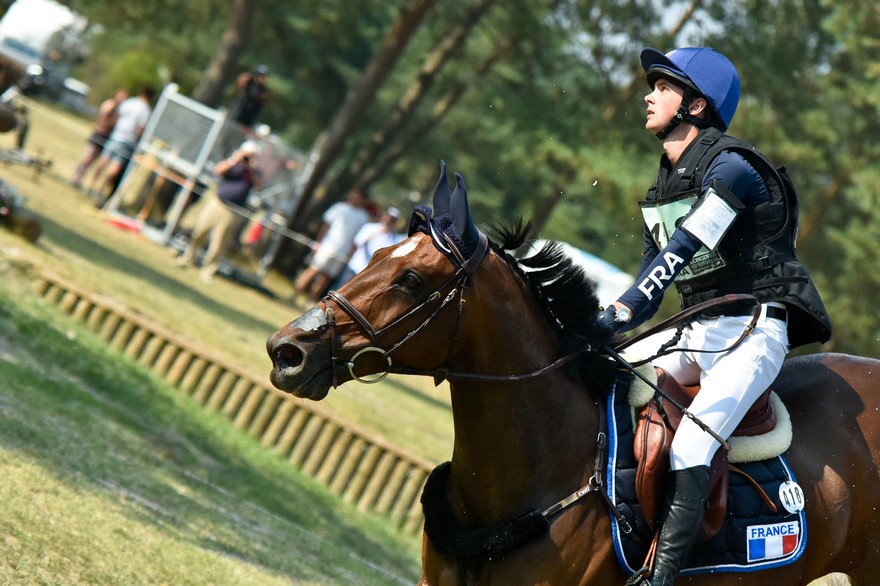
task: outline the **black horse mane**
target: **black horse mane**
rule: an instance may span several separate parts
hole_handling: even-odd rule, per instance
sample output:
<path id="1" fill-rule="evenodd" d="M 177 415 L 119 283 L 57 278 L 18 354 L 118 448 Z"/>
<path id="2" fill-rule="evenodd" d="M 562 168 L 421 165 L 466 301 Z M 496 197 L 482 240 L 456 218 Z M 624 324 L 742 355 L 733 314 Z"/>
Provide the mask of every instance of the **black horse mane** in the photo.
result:
<path id="1" fill-rule="evenodd" d="M 608 335 L 599 325 L 597 321 L 599 302 L 596 292 L 596 283 L 564 251 L 560 243 L 553 241 L 546 243 L 539 251 L 525 258 L 514 258 L 508 251 L 518 250 L 527 242 L 531 228 L 531 222 L 525 223 L 520 218 L 514 225 L 496 224 L 492 226 L 493 237 L 499 241 L 490 240 L 490 244 L 530 288 L 551 327 L 555 330 L 563 355 L 588 348 L 567 372 L 574 380 L 589 378 L 604 388 L 614 379 L 615 371 L 612 362 L 597 350 L 610 341 Z"/>

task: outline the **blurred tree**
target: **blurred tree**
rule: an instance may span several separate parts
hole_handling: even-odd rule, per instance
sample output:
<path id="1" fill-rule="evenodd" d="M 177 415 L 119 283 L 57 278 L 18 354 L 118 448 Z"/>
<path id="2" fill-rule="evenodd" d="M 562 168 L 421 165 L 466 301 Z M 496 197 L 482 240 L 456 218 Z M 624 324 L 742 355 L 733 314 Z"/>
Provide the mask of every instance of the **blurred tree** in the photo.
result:
<path id="1" fill-rule="evenodd" d="M 302 187 L 296 207 L 288 218 L 288 227 L 303 230 L 309 221 L 314 193 L 324 176 L 341 152 L 346 141 L 353 134 L 366 110 L 372 102 L 380 86 L 393 69 L 410 39 L 430 8 L 435 4 L 436 0 L 410 0 L 400 11 L 379 48 L 373 56 L 362 77 L 349 91 L 344 102 L 329 124 L 312 146 L 303 174 Z M 292 247 L 293 243 L 289 240 L 280 250 L 281 254 L 273 263 L 289 272 L 299 265 L 307 252 L 304 247 Z"/>
<path id="2" fill-rule="evenodd" d="M 9 8 L 16 0 L 0 0 L 0 19 L 5 15 Z"/>
<path id="3" fill-rule="evenodd" d="M 411 0 L 400 11 L 378 50 L 374 54 L 362 77 L 349 91 L 344 102 L 326 129 L 317 139 L 311 149 L 310 164 L 297 209 L 298 216 L 311 205 L 312 194 L 341 151 L 344 143 L 354 131 L 378 90 L 397 62 L 401 57 L 406 46 L 430 8 L 435 4 L 436 0 Z"/>
<path id="4" fill-rule="evenodd" d="M 390 142 L 409 120 L 422 100 L 433 84 L 442 67 L 452 60 L 458 51 L 463 50 L 471 31 L 497 0 L 479 0 L 470 7 L 465 15 L 448 33 L 443 35 L 436 46 L 426 54 L 422 65 L 412 81 L 402 93 L 396 105 L 381 128 L 373 132 L 369 140 L 340 172 L 337 176 L 325 184 L 324 191 L 339 196 L 360 180 L 367 167 L 376 159 L 380 152 L 389 146 Z"/>
<path id="5" fill-rule="evenodd" d="M 219 45 L 193 93 L 194 99 L 212 107 L 218 106 L 222 100 L 224 92 L 228 87 L 230 82 L 239 71 L 239 60 L 250 40 L 253 20 L 257 7 L 257 0 L 234 0 L 232 9 L 229 15 L 226 29 L 221 38 Z"/>
<path id="6" fill-rule="evenodd" d="M 742 100 L 730 132 L 756 145 L 776 162 L 788 165 L 801 194 L 800 256 L 818 282 L 833 315 L 859 315 L 859 320 L 835 321 L 834 348 L 870 352 L 876 347 L 880 310 L 862 302 L 876 272 L 877 200 L 880 117 L 880 45 L 875 38 L 880 16 L 874 4 L 860 0 L 777 0 L 770 11 L 762 0 L 633 0 L 511 0 L 499 4 L 479 20 L 456 51 L 444 54 L 444 66 L 429 65 L 428 57 L 456 27 L 461 27 L 480 0 L 439 3 L 434 0 L 326 0 L 320 3 L 254 2 L 246 19 L 233 16 L 246 0 L 145 0 L 135 4 L 96 0 L 76 0 L 76 9 L 98 25 L 85 71 L 97 97 L 110 92 L 125 79 L 167 69 L 186 93 L 211 85 L 212 102 L 234 68 L 222 63 L 265 63 L 272 67 L 272 100 L 264 110 L 265 119 L 280 135 L 313 155 L 306 170 L 304 207 L 327 184 L 337 184 L 320 203 L 327 206 L 347 182 L 368 184 L 387 201 L 404 205 L 431 192 L 440 157 L 466 176 L 477 218 L 510 222 L 520 216 L 533 217 L 543 237 L 561 238 L 634 272 L 638 268 L 642 226 L 637 204 L 652 180 L 660 153 L 659 143 L 644 128 L 644 77 L 637 58 L 646 44 L 664 50 L 687 45 L 712 45 L 733 59 L 742 77 Z M 228 29 L 243 26 L 251 19 L 251 40 L 218 52 L 218 41 Z M 308 214 L 298 214 L 299 228 L 309 232 Z M 288 252 L 283 269 L 289 272 L 298 263 Z"/>
<path id="7" fill-rule="evenodd" d="M 871 303 L 880 271 L 877 244 L 880 233 L 880 174 L 877 164 L 880 154 L 880 47 L 875 34 L 880 22 L 880 12 L 874 3 L 849 0 L 838 2 L 819 2 L 804 9 L 806 17 L 819 20 L 824 41 L 820 51 L 812 54 L 805 65 L 797 91 L 792 92 L 793 111 L 799 115 L 799 141 L 792 146 L 796 153 L 810 153 L 797 168 L 798 178 L 803 178 L 805 200 L 801 235 L 802 255 L 811 267 L 818 267 L 823 277 L 822 291 L 835 327 L 830 348 L 877 356 L 880 326 L 880 308 Z"/>
<path id="8" fill-rule="evenodd" d="M 430 132 L 437 126 L 460 99 L 464 93 L 470 88 L 498 62 L 508 54 L 514 41 L 509 38 L 498 46 L 495 51 L 485 58 L 469 77 L 464 77 L 458 80 L 457 84 L 437 100 L 429 115 L 414 127 L 403 139 L 399 141 L 378 161 L 375 157 L 369 166 L 362 170 L 362 176 L 353 178 L 355 182 L 364 186 L 370 186 L 389 171 L 391 167 L 409 152 L 416 144 L 425 139 Z"/>
<path id="9" fill-rule="evenodd" d="M 217 19 L 215 15 L 226 13 L 226 3 L 222 0 L 207 0 L 191 3 L 174 0 L 145 0 L 136 4 L 113 2 L 109 0 L 79 0 L 65 2 L 90 21 L 87 37 L 91 49 L 88 60 L 83 64 L 80 77 L 92 87 L 95 99 L 112 95 L 118 87 L 129 87 L 139 84 L 131 79 L 149 77 L 157 88 L 170 81 L 178 83 L 183 93 L 190 94 L 200 77 L 208 57 L 217 49 L 217 39 L 222 36 L 225 22 Z M 117 62 L 127 55 L 133 55 L 131 59 L 140 61 L 142 66 L 150 65 L 148 70 L 135 70 L 118 67 Z"/>

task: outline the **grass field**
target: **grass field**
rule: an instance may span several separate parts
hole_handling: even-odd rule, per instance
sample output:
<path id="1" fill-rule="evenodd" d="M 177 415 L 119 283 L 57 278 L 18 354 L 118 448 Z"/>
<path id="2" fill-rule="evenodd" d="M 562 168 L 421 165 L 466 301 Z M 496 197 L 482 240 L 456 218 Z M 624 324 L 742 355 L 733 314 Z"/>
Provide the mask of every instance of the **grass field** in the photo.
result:
<path id="1" fill-rule="evenodd" d="M 231 427 L 223 416 L 211 415 L 143 370 L 114 355 L 84 329 L 33 300 L 21 286 L 8 281 L 21 267 L 7 261 L 1 265 L 5 284 L 0 293 L 0 489 L 0 584 L 413 584 L 418 578 L 418 540 L 402 537 L 381 520 L 363 516 Z"/>
<path id="2" fill-rule="evenodd" d="M 101 216 L 83 193 L 70 187 L 66 181 L 78 160 L 91 124 L 40 102 L 29 102 L 31 128 L 26 150 L 52 159 L 53 167 L 34 182 L 32 169 L 16 165 L 0 167 L 0 176 L 29 198 L 28 208 L 39 215 L 45 230 L 37 246 L 32 246 L 4 231 L 0 233 L 0 249 L 25 261 L 37 270 L 49 270 L 89 291 L 101 293 L 191 340 L 198 347 L 212 348 L 225 357 L 228 363 L 259 375 L 268 376 L 270 363 L 265 351 L 265 340 L 272 332 L 307 309 L 280 302 L 292 294 L 291 279 L 271 273 L 263 284 L 279 298 L 270 298 L 256 290 L 218 277 L 210 285 L 201 282 L 196 271 L 178 268 L 173 261 L 174 250 L 159 245 L 136 232 L 118 229 Z M 352 382 L 334 391 L 319 406 L 429 461 L 440 462 L 450 458 L 452 441 L 452 425 L 446 386 L 435 388 L 427 378 L 390 376 L 387 383 L 368 386 Z M 198 209 L 194 207 L 182 220 L 183 226 L 191 226 Z M 14 135 L 0 135 L 0 147 L 14 144 Z"/>
<path id="3" fill-rule="evenodd" d="M 0 228 L 0 519 L 0 584 L 412 584 L 418 579 L 420 538 L 401 537 L 384 520 L 359 513 L 233 428 L 227 419 L 207 414 L 142 368 L 107 349 L 86 330 L 36 300 L 30 291 L 34 275 L 46 270 L 139 313 L 250 372 L 267 376 L 270 365 L 264 349 L 266 336 L 304 310 L 224 279 L 202 284 L 195 271 L 176 267 L 172 252 L 137 233 L 113 227 L 67 179 L 80 153 L 91 125 L 41 103 L 29 102 L 31 129 L 26 151 L 53 159 L 53 167 L 36 180 L 32 168 L 0 163 L 0 177 L 28 198 L 27 208 L 39 216 L 45 231 L 35 246 Z M 431 462 L 449 459 L 452 431 L 447 391 L 419 378 L 392 378 L 386 383 L 368 386 L 348 383 L 318 406 Z M 290 296 L 290 280 L 274 274 L 263 283 L 281 299 Z M 2 135 L 0 148 L 12 146 L 15 137 Z"/>

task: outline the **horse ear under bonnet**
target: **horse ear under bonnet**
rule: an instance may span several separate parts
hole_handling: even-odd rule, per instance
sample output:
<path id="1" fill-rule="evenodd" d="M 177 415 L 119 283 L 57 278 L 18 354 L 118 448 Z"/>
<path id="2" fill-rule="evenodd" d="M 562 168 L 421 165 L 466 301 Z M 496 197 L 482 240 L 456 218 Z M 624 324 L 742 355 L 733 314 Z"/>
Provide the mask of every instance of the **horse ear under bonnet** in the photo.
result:
<path id="1" fill-rule="evenodd" d="M 485 255 L 488 248 L 488 238 L 475 226 L 468 201 L 466 187 L 462 176 L 456 172 L 456 185 L 454 191 L 450 191 L 445 160 L 440 162 L 440 176 L 433 195 L 433 208 L 422 205 L 416 207 L 409 222 L 409 236 L 419 231 L 430 235 L 436 247 L 454 262 L 469 273 L 473 271 Z"/>

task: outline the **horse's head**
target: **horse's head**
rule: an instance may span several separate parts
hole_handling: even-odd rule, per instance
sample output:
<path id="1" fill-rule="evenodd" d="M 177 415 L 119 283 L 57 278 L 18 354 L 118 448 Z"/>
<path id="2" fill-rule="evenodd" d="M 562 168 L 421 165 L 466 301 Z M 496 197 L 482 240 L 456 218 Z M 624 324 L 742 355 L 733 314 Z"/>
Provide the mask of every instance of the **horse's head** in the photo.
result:
<path id="1" fill-rule="evenodd" d="M 558 271 L 561 253 L 557 250 L 541 251 L 546 264 L 527 276 L 510 257 L 491 244 L 473 222 L 463 179 L 456 173 L 456 186 L 450 191 L 445 163 L 441 163 L 441 174 L 433 197 L 433 208 L 418 205 L 410 219 L 408 239 L 375 253 L 368 267 L 337 291 L 331 291 L 318 305 L 271 336 L 266 345 L 273 364 L 270 380 L 276 387 L 300 397 L 321 400 L 331 387 L 353 379 L 373 383 L 389 372 L 433 375 L 437 379 L 459 375 L 462 368 L 480 373 L 480 357 L 491 357 L 507 377 L 523 358 L 509 355 L 503 363 L 497 363 L 498 344 L 488 336 L 505 337 L 519 347 L 516 352 L 534 352 L 536 347 L 546 357 L 556 357 L 561 349 L 548 322 L 560 327 L 565 320 L 554 314 L 550 319 L 525 320 L 526 308 L 533 314 L 550 304 L 545 298 L 537 303 L 530 290 L 530 279 L 542 278 L 564 286 L 570 293 L 568 301 L 557 294 L 556 302 L 590 308 L 584 314 L 588 329 L 594 328 L 597 303 L 590 284 L 568 261 L 566 274 L 577 279 L 561 279 Z M 506 307 L 506 318 L 499 319 L 501 306 Z"/>
<path id="2" fill-rule="evenodd" d="M 465 283 L 488 252 L 488 239 L 476 227 L 471 216 L 463 178 L 457 174 L 455 189 L 450 191 L 445 163 L 441 163 L 441 175 L 434 193 L 433 208 L 418 205 L 410 219 L 408 239 L 397 245 L 378 251 L 366 269 L 357 275 L 337 292 L 333 291 L 318 305 L 270 337 L 266 345 L 274 366 L 270 377 L 274 385 L 298 396 L 316 399 L 324 398 L 330 387 L 354 378 L 369 382 L 372 373 L 385 374 L 392 361 L 403 361 L 407 355 L 420 351 L 427 353 L 431 343 L 456 317 L 455 309 Z M 419 340 L 411 343 L 417 333 Z"/>

